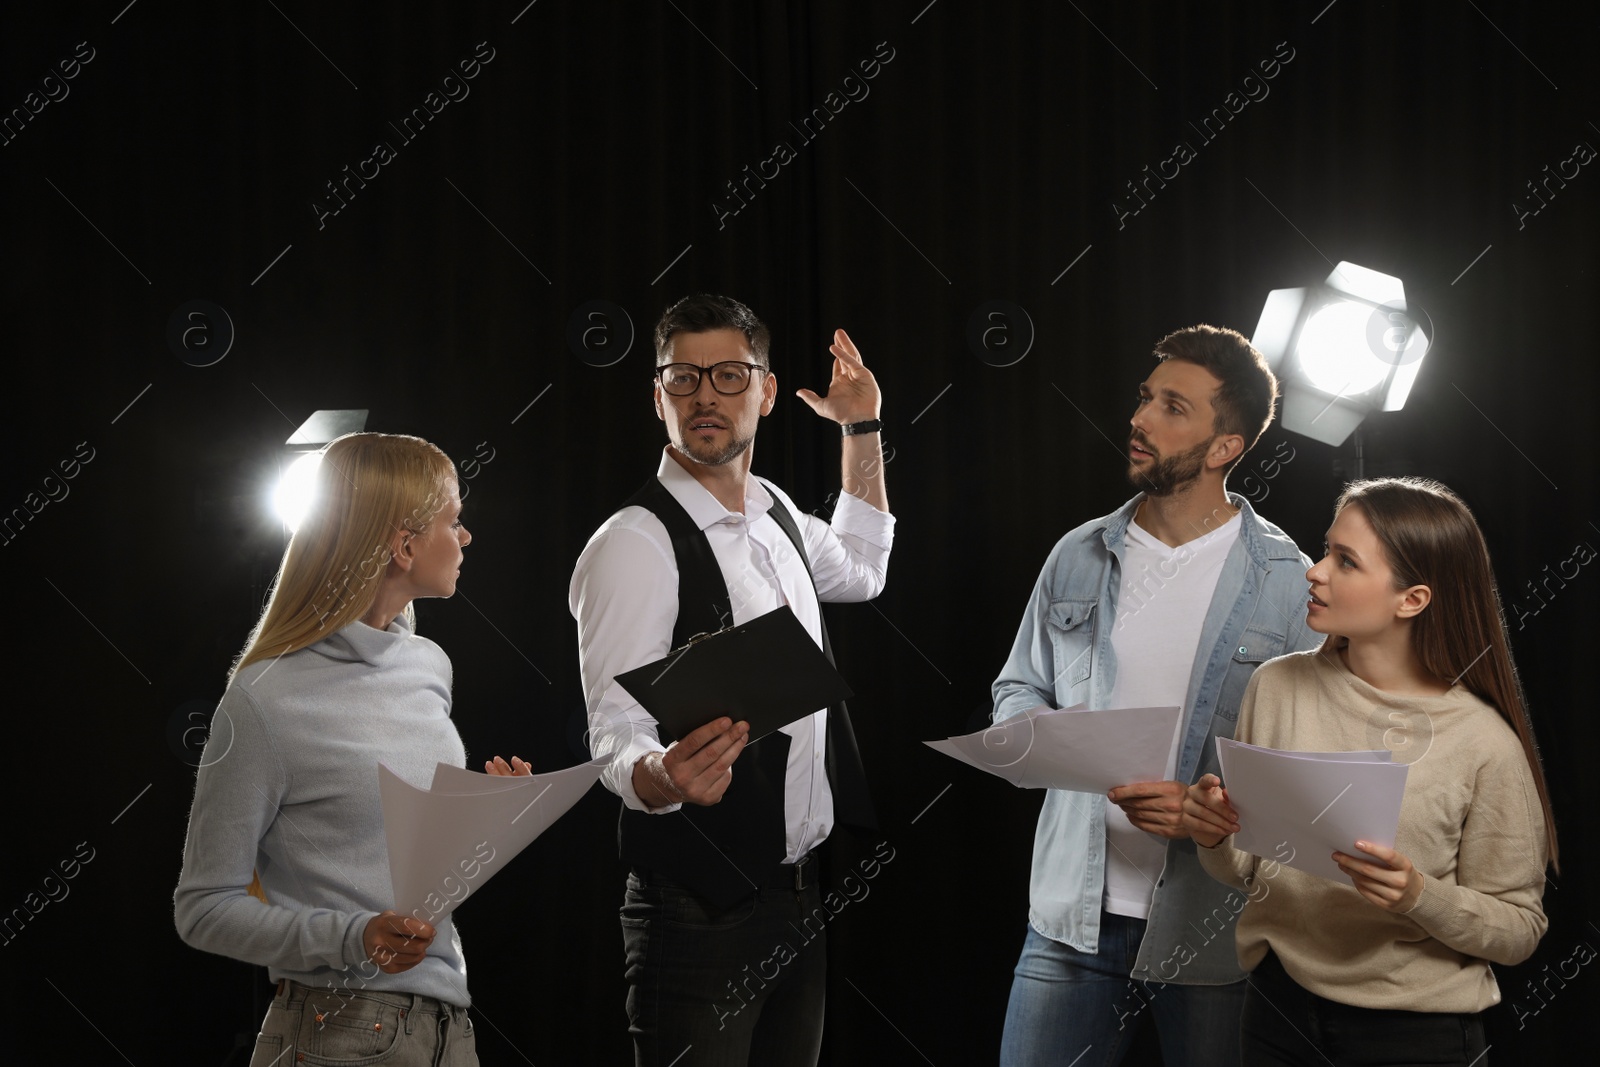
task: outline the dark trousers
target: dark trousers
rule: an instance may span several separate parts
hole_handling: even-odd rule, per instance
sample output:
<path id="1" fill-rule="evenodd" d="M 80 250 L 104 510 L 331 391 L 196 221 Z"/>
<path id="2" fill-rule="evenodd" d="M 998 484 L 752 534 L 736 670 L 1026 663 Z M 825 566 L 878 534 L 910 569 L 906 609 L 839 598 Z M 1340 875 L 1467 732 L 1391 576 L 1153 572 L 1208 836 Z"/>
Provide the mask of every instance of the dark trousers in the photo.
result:
<path id="1" fill-rule="evenodd" d="M 798 891 L 791 886 L 763 889 L 726 910 L 716 909 L 684 887 L 650 879 L 637 871 L 630 875 L 621 914 L 628 988 L 626 1007 L 638 1067 L 814 1067 L 819 1059 L 824 1014 L 826 963 L 826 926 L 831 919 L 816 885 Z"/>
<path id="2" fill-rule="evenodd" d="M 1458 1065 L 1462 1067 L 1488 1067 L 1482 1018 L 1476 1013 L 1436 1013 L 1362 1008 L 1337 1003 L 1308 992 L 1291 979 L 1271 952 L 1249 977 L 1241 1023 L 1242 1067 L 1277 1067 L 1281 1065 L 1314 1065 L 1320 1067 L 1407 1067 L 1426 1065 Z"/>

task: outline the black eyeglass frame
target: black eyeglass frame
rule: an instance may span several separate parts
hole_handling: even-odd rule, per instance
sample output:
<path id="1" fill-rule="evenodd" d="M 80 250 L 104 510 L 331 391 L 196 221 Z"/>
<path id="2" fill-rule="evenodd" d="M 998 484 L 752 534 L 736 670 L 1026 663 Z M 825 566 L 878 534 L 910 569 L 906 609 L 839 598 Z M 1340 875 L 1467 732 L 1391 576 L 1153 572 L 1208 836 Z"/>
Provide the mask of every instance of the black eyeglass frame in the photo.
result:
<path id="1" fill-rule="evenodd" d="M 721 388 L 714 373 L 711 379 L 713 390 L 720 395 L 731 396 L 740 395 L 747 391 L 754 380 L 754 371 L 770 372 L 769 368 L 753 361 L 739 360 L 726 360 L 704 367 L 689 363 L 670 363 L 661 365 L 655 368 L 653 377 L 668 395 L 683 397 L 697 394 L 704 376 L 709 372 L 714 372 L 719 368 L 731 365 L 750 368 L 742 386 L 732 391 Z M 675 392 L 662 377 L 662 373 L 673 368 L 686 368 L 694 373 L 694 381 L 692 387 L 683 392 Z"/>

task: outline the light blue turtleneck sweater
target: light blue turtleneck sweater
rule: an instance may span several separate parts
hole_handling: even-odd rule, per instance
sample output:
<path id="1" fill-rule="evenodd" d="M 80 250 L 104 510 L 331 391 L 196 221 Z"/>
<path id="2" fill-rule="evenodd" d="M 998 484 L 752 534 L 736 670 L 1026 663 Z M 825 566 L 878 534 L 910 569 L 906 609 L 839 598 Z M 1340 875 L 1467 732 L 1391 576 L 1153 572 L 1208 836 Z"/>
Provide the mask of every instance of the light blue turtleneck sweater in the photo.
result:
<path id="1" fill-rule="evenodd" d="M 414 634 L 402 614 L 384 632 L 357 622 L 292 655 L 253 663 L 238 672 L 218 706 L 198 777 L 174 908 L 178 933 L 192 947 L 267 966 L 272 979 L 288 978 L 318 988 L 334 987 L 424 994 L 453 1005 L 468 1006 L 465 964 L 452 922 L 442 919 L 425 960 L 401 974 L 380 973 L 366 959 L 362 938 L 367 921 L 393 904 L 379 790 L 379 761 L 416 786 L 429 787 L 437 761 L 465 767 L 465 750 L 451 718 L 451 663 L 438 644 Z M 254 870 L 259 872 L 268 905 L 246 893 Z"/>

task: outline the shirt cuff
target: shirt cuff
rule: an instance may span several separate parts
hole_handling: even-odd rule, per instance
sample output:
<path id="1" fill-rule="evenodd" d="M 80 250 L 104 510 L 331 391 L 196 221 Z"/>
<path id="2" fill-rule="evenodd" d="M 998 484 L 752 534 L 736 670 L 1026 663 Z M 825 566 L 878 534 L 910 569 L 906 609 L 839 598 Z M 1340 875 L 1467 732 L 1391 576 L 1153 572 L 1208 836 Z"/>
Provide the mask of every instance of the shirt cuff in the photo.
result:
<path id="1" fill-rule="evenodd" d="M 830 525 L 836 533 L 848 533 L 884 548 L 889 548 L 892 544 L 895 519 L 892 514 L 879 510 L 853 494 L 842 492 L 832 516 Z"/>
<path id="2" fill-rule="evenodd" d="M 644 803 L 638 795 L 633 784 L 633 769 L 641 758 L 652 753 L 664 753 L 667 749 L 652 738 L 635 738 L 613 757 L 613 765 L 617 770 L 617 792 L 627 808 L 654 814 L 667 814 L 680 810 L 682 803 L 674 803 L 661 807 L 653 808 Z"/>

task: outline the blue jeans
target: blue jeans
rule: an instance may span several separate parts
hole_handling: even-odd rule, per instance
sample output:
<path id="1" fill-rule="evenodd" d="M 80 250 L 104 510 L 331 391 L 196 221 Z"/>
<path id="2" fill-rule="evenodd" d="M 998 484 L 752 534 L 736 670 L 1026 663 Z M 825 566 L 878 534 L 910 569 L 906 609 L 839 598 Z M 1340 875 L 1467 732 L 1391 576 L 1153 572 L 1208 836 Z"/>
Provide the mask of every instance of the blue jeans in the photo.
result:
<path id="1" fill-rule="evenodd" d="M 638 1067 L 815 1067 L 819 1059 L 824 1015 L 826 967 L 826 928 L 832 917 L 816 884 L 797 891 L 792 886 L 763 889 L 722 911 L 680 885 L 646 879 L 637 871 L 630 875 L 621 914 L 628 988 L 626 1007 Z"/>
<path id="2" fill-rule="evenodd" d="M 299 1067 L 303 1065 L 339 1065 L 382 1064 L 386 1067 L 478 1067 L 474 1031 L 466 1009 L 415 994 L 316 988 L 285 980 L 272 1000 L 256 1042 L 250 1067 Z"/>
<path id="3" fill-rule="evenodd" d="M 1001 1067 L 1113 1067 L 1121 1062 L 1146 1016 L 1154 1019 L 1166 1067 L 1237 1067 L 1239 1060 L 1239 1020 L 1245 992 L 1245 982 L 1214 985 L 1144 984 L 1129 978 L 1146 927 L 1144 920 L 1102 913 L 1097 954 L 1087 954 L 1050 939 L 1029 928 L 1010 994 L 1000 1056 Z"/>
<path id="4" fill-rule="evenodd" d="M 1480 1014 L 1435 1013 L 1362 1008 L 1330 1001 L 1300 987 L 1285 971 L 1271 951 L 1249 976 L 1241 1023 L 1244 1067 L 1275 1067 L 1304 1064 L 1319 1067 L 1412 1067 L 1416 1065 L 1455 1065 L 1459 1067 L 1487 1067 L 1485 1035 Z"/>

